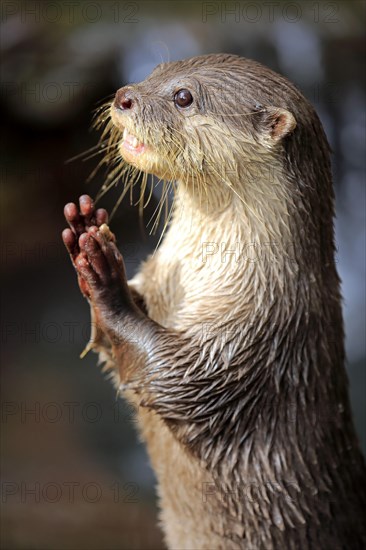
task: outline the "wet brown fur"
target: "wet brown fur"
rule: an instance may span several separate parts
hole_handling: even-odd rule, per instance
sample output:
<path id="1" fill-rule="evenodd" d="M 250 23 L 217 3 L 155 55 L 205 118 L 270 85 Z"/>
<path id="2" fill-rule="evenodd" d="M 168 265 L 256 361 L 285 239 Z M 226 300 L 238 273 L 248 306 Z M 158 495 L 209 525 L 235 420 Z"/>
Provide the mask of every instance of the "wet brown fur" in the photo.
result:
<path id="1" fill-rule="evenodd" d="M 117 383 L 139 407 L 139 423 L 157 476 L 162 525 L 169 549 L 311 549 L 362 548 L 366 541 L 364 522 L 365 498 L 365 469 L 352 422 L 344 363 L 343 330 L 339 281 L 335 265 L 333 225 L 334 205 L 328 144 L 316 112 L 288 80 L 253 61 L 230 55 L 212 55 L 159 65 L 145 82 L 127 87 L 136 102 L 130 112 L 106 127 L 113 134 L 108 148 L 120 171 L 127 168 L 117 153 L 123 125 L 156 151 L 150 164 L 136 168 L 157 174 L 161 179 L 175 181 L 175 199 L 170 223 L 162 243 L 130 283 L 139 302 L 140 314 L 134 309 L 112 316 L 119 343 L 110 347 L 99 340 L 98 351 L 118 373 Z M 178 110 L 173 102 L 174 92 L 182 87 L 191 90 L 195 100 L 187 111 Z"/>

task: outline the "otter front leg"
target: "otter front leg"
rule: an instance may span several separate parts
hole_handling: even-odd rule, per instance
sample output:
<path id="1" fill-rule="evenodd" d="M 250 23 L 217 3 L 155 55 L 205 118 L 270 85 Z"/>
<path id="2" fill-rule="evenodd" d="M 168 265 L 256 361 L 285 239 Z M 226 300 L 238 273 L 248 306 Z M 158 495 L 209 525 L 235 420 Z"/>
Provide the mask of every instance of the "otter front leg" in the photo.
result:
<path id="1" fill-rule="evenodd" d="M 115 239 L 114 235 L 107 229 L 108 215 L 105 209 L 95 209 L 92 199 L 87 195 L 82 195 L 79 200 L 79 207 L 73 203 L 69 203 L 65 206 L 64 211 L 65 218 L 71 228 L 63 230 L 62 237 L 70 256 L 72 262 L 78 275 L 79 286 L 83 295 L 88 299 L 91 307 L 91 336 L 90 341 L 84 353 L 92 348 L 105 351 L 112 346 L 108 340 L 99 321 L 100 317 L 100 312 L 94 307 L 94 303 L 91 299 L 91 290 L 87 280 L 82 274 L 80 267 L 85 260 L 87 254 L 85 247 L 88 233 L 93 234 L 104 225 L 105 231 L 104 235 L 109 240 L 114 243 Z M 142 298 L 135 289 L 131 288 L 131 294 L 134 300 L 142 310 L 146 310 Z M 119 263 L 118 269 L 123 271 L 123 277 L 125 281 L 123 261 Z M 94 262 L 98 260 L 94 257 Z M 99 266 L 99 270 L 104 266 Z M 106 284 L 106 280 L 102 280 Z"/>

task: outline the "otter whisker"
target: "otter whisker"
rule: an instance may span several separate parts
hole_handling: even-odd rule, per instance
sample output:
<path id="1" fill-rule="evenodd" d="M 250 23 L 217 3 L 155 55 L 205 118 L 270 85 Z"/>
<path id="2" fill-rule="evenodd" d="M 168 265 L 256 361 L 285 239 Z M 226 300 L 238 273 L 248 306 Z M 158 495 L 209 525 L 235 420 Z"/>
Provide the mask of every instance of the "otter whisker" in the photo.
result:
<path id="1" fill-rule="evenodd" d="M 114 206 L 112 210 L 110 218 L 112 219 L 119 206 L 124 198 L 128 191 L 132 192 L 133 187 L 136 182 L 137 178 L 138 180 L 139 173 L 138 169 L 134 168 L 130 177 L 127 184 L 126 183 L 126 179 L 124 183 L 124 188 Z M 132 195 L 130 195 L 131 203 L 132 201 Z"/>
<path id="2" fill-rule="evenodd" d="M 96 197 L 95 202 L 99 201 L 112 187 L 116 186 L 118 182 L 128 170 L 128 165 L 124 162 L 120 162 L 120 166 L 118 166 L 107 175 L 107 181 L 103 184 Z"/>
<path id="3" fill-rule="evenodd" d="M 169 213 L 169 191 L 172 187 L 172 183 L 176 178 L 176 173 L 177 169 L 172 163 L 171 156 L 173 156 L 173 150 L 170 144 L 166 142 L 167 154 L 163 156 L 167 162 L 169 166 L 170 174 L 169 180 L 164 180 L 164 177 L 156 184 L 158 185 L 162 180 L 163 184 L 163 188 L 160 200 L 155 210 L 151 219 L 148 221 L 148 226 L 152 221 L 155 215 L 155 220 L 151 229 L 151 233 L 153 233 L 157 230 L 163 208 L 165 202 L 165 219 L 161 237 L 164 235 L 168 222 L 170 218 L 170 213 L 172 210 L 172 206 Z M 179 143 L 175 142 L 172 138 L 172 141 L 176 147 L 178 155 L 182 148 Z"/>
<path id="4" fill-rule="evenodd" d="M 147 224 L 147 228 L 151 223 L 152 225 L 152 229 L 151 227 L 150 234 L 151 234 L 155 232 L 158 226 L 160 219 L 161 214 L 165 201 L 167 197 L 167 192 L 168 184 L 167 180 L 159 179 L 159 180 L 155 186 L 155 187 L 160 183 L 162 183 L 162 192 L 161 197 L 150 219 Z"/>
<path id="5" fill-rule="evenodd" d="M 151 183 L 150 188 L 150 190 L 146 201 L 143 206 L 143 209 L 145 209 L 148 205 L 149 204 L 153 194 L 153 184 L 154 183 L 150 182 Z M 146 177 L 147 182 L 148 180 L 148 174 L 146 173 L 144 173 L 144 177 Z"/>
<path id="6" fill-rule="evenodd" d="M 153 253 L 154 254 L 155 254 L 160 245 L 161 242 L 171 219 L 173 211 L 174 211 L 175 203 L 175 199 L 176 201 L 175 195 L 173 195 L 173 199 L 168 216 L 166 217 L 162 231 Z M 174 182 L 170 182 L 171 185 L 174 185 Z"/>
<path id="7" fill-rule="evenodd" d="M 76 160 L 82 159 L 84 161 L 88 160 L 98 155 L 99 154 L 104 153 L 107 146 L 108 140 L 103 140 L 103 141 L 76 155 L 70 158 L 65 161 L 65 165 L 75 161 Z M 93 153 L 94 154 L 89 155 L 92 151 L 97 151 Z"/>

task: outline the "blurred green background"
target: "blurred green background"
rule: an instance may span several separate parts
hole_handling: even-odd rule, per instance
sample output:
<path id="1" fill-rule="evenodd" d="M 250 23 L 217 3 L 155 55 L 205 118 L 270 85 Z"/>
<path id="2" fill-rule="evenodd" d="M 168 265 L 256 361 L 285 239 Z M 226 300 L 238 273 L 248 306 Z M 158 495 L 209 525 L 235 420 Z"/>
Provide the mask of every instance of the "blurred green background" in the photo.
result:
<path id="1" fill-rule="evenodd" d="M 157 523 L 153 476 L 144 448 L 136 436 L 134 410 L 118 399 L 110 383 L 100 371 L 95 354 L 78 359 L 89 335 L 89 313 L 87 303 L 80 295 L 74 273 L 60 239 L 64 204 L 87 192 L 94 196 L 103 183 L 103 171 L 87 184 L 86 179 L 98 163 L 98 157 L 65 163 L 97 144 L 99 134 L 89 131 L 93 110 L 125 83 L 142 80 L 157 63 L 210 52 L 231 52 L 255 59 L 282 73 L 297 84 L 318 110 L 333 151 L 332 159 L 337 202 L 337 262 L 343 285 L 350 391 L 357 430 L 365 450 L 365 321 L 364 314 L 365 242 L 365 140 L 364 1 L 308 2 L 88 2 L 27 2 L 3 1 L 1 5 L 1 192 L 3 285 L 2 290 L 2 465 L 1 548 L 38 549 L 156 549 L 164 547 Z M 124 254 L 129 277 L 136 271 L 140 262 L 155 245 L 157 238 L 140 228 L 137 209 L 124 200 L 111 224 Z M 121 189 L 120 185 L 101 200 L 101 205 L 110 208 L 116 201 Z"/>

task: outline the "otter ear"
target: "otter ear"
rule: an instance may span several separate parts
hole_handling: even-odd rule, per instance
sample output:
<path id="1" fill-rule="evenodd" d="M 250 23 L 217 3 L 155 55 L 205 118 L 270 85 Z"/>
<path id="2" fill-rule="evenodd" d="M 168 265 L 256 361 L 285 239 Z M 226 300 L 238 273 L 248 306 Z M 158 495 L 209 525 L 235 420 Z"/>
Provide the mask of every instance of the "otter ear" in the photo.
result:
<path id="1" fill-rule="evenodd" d="M 259 112 L 260 120 L 257 126 L 260 141 L 267 146 L 271 146 L 275 145 L 294 130 L 297 124 L 296 119 L 290 111 L 277 107 L 267 106 L 261 108 Z"/>

